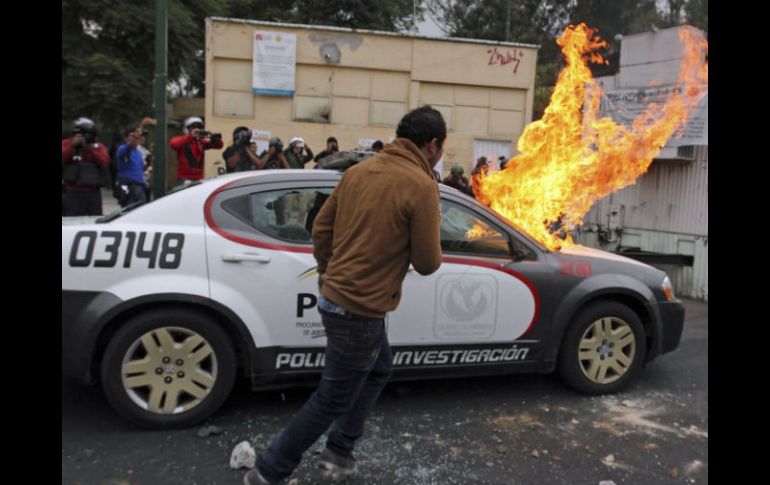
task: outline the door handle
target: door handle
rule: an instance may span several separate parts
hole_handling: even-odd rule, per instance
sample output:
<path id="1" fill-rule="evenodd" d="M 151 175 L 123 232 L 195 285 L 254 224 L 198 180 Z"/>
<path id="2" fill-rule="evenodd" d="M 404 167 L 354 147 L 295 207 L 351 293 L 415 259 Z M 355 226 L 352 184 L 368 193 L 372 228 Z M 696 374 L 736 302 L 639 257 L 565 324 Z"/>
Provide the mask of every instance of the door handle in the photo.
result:
<path id="1" fill-rule="evenodd" d="M 226 254 L 221 257 L 222 261 L 227 262 L 242 262 L 247 261 L 251 262 L 268 263 L 272 260 L 269 256 L 253 253 L 240 253 L 238 254 Z"/>

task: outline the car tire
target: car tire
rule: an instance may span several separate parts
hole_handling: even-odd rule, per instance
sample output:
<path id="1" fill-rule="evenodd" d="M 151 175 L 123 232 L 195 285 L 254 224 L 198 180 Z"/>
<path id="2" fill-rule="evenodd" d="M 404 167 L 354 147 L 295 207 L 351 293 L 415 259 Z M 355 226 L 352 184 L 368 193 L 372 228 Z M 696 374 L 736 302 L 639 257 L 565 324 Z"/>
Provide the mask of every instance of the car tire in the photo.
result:
<path id="1" fill-rule="evenodd" d="M 110 338 L 101 363 L 101 378 L 103 390 L 109 402 L 119 415 L 142 427 L 156 429 L 188 427 L 200 422 L 215 412 L 229 396 L 235 381 L 236 369 L 235 349 L 227 334 L 213 318 L 188 308 L 166 307 L 145 312 L 131 318 Z"/>
<path id="2" fill-rule="evenodd" d="M 593 395 L 610 394 L 618 391 L 628 383 L 641 368 L 646 352 L 646 335 L 639 316 L 627 306 L 613 301 L 599 301 L 591 304 L 578 312 L 567 329 L 560 349 L 558 365 L 559 374 L 569 386 L 580 392 Z"/>

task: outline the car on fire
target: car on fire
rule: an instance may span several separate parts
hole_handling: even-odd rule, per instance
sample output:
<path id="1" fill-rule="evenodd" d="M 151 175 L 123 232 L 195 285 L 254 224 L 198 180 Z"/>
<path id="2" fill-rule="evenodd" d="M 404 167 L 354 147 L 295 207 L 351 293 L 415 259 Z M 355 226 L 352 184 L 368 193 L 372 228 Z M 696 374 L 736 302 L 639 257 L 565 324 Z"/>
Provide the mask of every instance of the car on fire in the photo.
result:
<path id="1" fill-rule="evenodd" d="M 333 170 L 269 170 L 226 175 L 198 182 L 145 205 L 123 209 L 102 218 L 62 223 L 62 373 L 88 383 L 100 383 L 109 402 L 120 415 L 146 428 L 187 427 L 206 419 L 225 402 L 238 376 L 249 380 L 254 390 L 315 384 L 324 363 L 325 337 L 317 305 L 317 276 L 310 235 L 314 216 L 344 174 Z M 678 347 L 683 328 L 684 310 L 664 272 L 622 256 L 583 247 L 550 251 L 498 214 L 456 190 L 440 184 L 442 266 L 427 278 L 409 270 L 404 280 L 401 304 L 387 318 L 388 337 L 393 351 L 394 380 L 434 378 L 526 372 L 547 373 L 557 371 L 569 386 L 588 394 L 616 393 L 649 361 Z"/>

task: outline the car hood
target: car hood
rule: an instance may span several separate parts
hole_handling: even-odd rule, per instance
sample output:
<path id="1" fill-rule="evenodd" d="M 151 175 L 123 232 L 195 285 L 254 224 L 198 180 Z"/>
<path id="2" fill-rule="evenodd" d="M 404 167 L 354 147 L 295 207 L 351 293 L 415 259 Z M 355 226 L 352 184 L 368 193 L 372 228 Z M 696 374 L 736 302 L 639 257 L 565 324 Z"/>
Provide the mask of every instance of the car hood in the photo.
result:
<path id="1" fill-rule="evenodd" d="M 574 256 L 586 258 L 603 259 L 601 260 L 613 261 L 637 265 L 642 267 L 654 269 L 649 265 L 621 255 L 579 245 L 568 248 L 564 248 L 553 254 L 560 255 Z"/>

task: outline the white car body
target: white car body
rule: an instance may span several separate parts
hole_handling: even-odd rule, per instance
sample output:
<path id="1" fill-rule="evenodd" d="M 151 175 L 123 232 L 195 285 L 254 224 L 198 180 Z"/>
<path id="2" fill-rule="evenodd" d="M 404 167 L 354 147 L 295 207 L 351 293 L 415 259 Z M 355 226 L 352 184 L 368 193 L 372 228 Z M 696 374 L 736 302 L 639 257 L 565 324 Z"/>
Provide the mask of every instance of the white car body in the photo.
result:
<path id="1" fill-rule="evenodd" d="M 206 181 L 137 208 L 109 222 L 62 225 L 63 357 L 64 371 L 90 383 L 95 380 L 104 347 L 126 316 L 167 303 L 208 311 L 225 323 L 239 353 L 239 366 L 255 388 L 273 388 L 315 381 L 322 367 L 325 339 L 318 309 L 316 264 L 309 239 L 304 244 L 280 239 L 244 223 L 227 204 L 242 204 L 247 213 L 263 211 L 272 228 L 279 226 L 259 196 L 297 188 L 297 217 L 302 216 L 303 199 L 311 190 L 331 192 L 341 175 L 325 170 L 278 170 L 231 174 Z M 562 336 L 571 316 L 595 294 L 606 295 L 611 287 L 633 307 L 652 308 L 646 317 L 656 335 L 647 360 L 676 346 L 662 343 L 666 317 L 661 314 L 661 292 L 655 289 L 666 275 L 646 265 L 599 251 L 579 249 L 552 254 L 506 221 L 457 191 L 441 186 L 442 206 L 447 233 L 461 234 L 452 224 L 477 217 L 509 239 L 505 254 L 477 254 L 465 251 L 467 241 L 445 251 L 441 268 L 427 278 L 409 270 L 404 281 L 400 306 L 386 317 L 396 377 L 408 378 L 524 371 L 548 372 L 554 369 Z M 514 246 L 522 257 L 511 256 Z"/>

